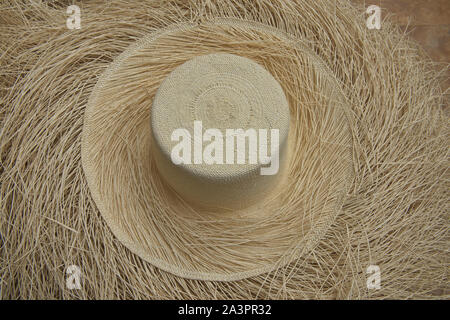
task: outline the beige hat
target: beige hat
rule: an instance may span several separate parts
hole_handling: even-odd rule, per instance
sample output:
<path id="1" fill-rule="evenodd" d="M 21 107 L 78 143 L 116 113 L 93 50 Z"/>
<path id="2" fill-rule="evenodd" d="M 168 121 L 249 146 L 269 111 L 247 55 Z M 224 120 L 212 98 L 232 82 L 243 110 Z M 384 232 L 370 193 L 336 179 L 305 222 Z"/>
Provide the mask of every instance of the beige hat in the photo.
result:
<path id="1" fill-rule="evenodd" d="M 91 192 L 102 215 L 117 238 L 131 250 L 150 263 L 175 275 L 193 279 L 230 281 L 261 274 L 286 264 L 313 248 L 334 220 L 341 207 L 352 177 L 351 138 L 346 102 L 336 82 L 314 53 L 297 41 L 293 42 L 287 35 L 263 25 L 230 19 L 222 19 L 202 25 L 208 27 L 208 33 L 196 24 L 180 24 L 154 33 L 142 39 L 119 56 L 104 73 L 93 90 L 86 110 L 82 141 L 82 161 Z M 246 138 L 248 152 L 237 161 L 239 155 L 228 151 L 226 141 L 236 138 L 227 133 L 227 129 L 253 130 L 257 132 L 278 132 L 278 139 L 257 146 L 258 154 L 264 146 L 271 161 L 251 163 L 250 136 Z M 180 157 L 188 156 L 191 162 L 175 163 L 173 156 L 177 143 L 176 129 L 189 136 L 192 147 L 188 153 L 180 152 Z M 257 42 L 262 35 L 288 45 L 271 50 L 243 50 L 242 46 Z M 213 141 L 217 148 L 210 152 L 216 161 L 201 159 Z M 192 43 L 173 40 L 191 38 L 196 35 L 200 43 Z M 224 136 L 208 135 L 207 129 L 218 129 Z M 230 37 L 241 38 L 240 44 L 232 45 Z"/>
<path id="2" fill-rule="evenodd" d="M 81 29 L 67 29 L 67 6 L 62 2 L 34 1 L 32 6 L 24 6 L 24 1 L 0 1 L 1 20 L 0 131 L 0 286 L 3 299 L 437 299 L 448 299 L 449 233 L 449 118 L 445 91 L 439 88 L 448 66 L 440 74 L 421 49 L 385 17 L 379 29 L 368 29 L 366 18 L 373 17 L 364 4 L 355 7 L 348 0 L 221 0 L 113 1 L 80 1 Z M 247 161 L 239 166 L 247 173 L 235 191 L 228 183 L 221 186 L 224 194 L 213 199 L 220 177 L 217 170 L 236 170 L 234 166 L 217 166 L 214 176 L 204 162 L 193 166 L 180 164 L 164 173 L 162 166 L 172 166 L 172 146 L 156 144 L 155 133 L 164 132 L 152 125 L 156 100 L 170 77 L 185 64 L 216 55 L 230 55 L 246 65 L 254 64 L 265 90 L 249 82 L 215 90 L 195 104 L 197 114 L 179 124 L 174 121 L 188 101 L 176 99 L 177 112 L 156 124 L 192 129 L 194 118 L 202 121 L 204 138 L 210 126 L 245 128 L 250 105 L 273 115 L 273 108 L 282 107 L 261 99 L 280 86 L 289 108 L 287 147 L 279 156 L 284 161 L 276 175 L 251 174 L 246 165 L 256 165 L 256 171 L 271 167 Z M 206 184 L 190 189 L 177 180 L 185 168 L 187 185 L 195 185 L 197 167 L 207 174 Z M 260 116 L 253 116 L 264 130 L 271 125 L 286 129 L 272 115 L 266 125 Z M 72 290 L 67 282 L 79 275 L 81 289 Z M 179 97 L 184 91 L 172 87 L 167 98 Z M 172 106 L 165 97 L 160 105 L 160 113 Z M 229 85 L 223 74 L 214 81 Z M 202 144 L 205 155 L 213 139 Z M 238 281 L 207 281 L 198 279 L 234 279 Z M 258 103 L 246 103 L 257 92 Z M 231 68 L 235 80 L 243 72 Z M 203 87 L 188 83 L 194 91 Z"/>

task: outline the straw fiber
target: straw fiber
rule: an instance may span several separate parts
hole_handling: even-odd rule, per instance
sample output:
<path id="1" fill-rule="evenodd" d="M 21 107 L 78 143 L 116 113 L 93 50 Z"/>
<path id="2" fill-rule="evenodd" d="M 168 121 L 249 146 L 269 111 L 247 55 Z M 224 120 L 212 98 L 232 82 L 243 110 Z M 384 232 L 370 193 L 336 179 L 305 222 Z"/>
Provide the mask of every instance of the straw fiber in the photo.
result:
<path id="1" fill-rule="evenodd" d="M 442 75 L 416 45 L 386 20 L 379 31 L 367 29 L 365 8 L 352 6 L 346 1 L 305 0 L 301 1 L 262 0 L 124 1 L 80 1 L 81 29 L 69 30 L 66 25 L 68 1 L 32 1 L 4 0 L 0 4 L 0 298 L 47 299 L 318 299 L 449 298 L 449 120 L 444 111 L 446 94 L 439 88 Z M 222 53 L 248 58 L 268 71 L 283 89 L 289 106 L 290 121 L 285 180 L 277 182 L 269 196 L 246 209 L 217 212 L 196 207 L 172 190 L 161 176 L 155 164 L 151 138 L 151 108 L 157 89 L 170 73 L 185 62 L 199 56 Z M 66 269 L 73 264 L 81 270 L 81 289 L 71 290 L 66 286 Z M 367 267 L 377 265 L 381 273 L 381 288 L 371 290 L 367 285 Z"/>

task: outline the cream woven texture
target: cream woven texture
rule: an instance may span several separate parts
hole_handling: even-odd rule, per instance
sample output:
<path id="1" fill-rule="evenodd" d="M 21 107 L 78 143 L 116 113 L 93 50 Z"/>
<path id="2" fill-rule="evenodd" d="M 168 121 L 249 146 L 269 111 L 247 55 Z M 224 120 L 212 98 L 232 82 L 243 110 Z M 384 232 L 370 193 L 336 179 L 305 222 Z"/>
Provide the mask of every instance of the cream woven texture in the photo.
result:
<path id="1" fill-rule="evenodd" d="M 246 141 L 245 156 L 245 164 L 237 164 L 237 145 L 235 136 L 226 137 L 226 129 L 254 129 L 258 135 L 260 129 L 267 129 L 267 151 L 271 150 L 272 142 L 270 137 L 271 129 L 279 129 L 279 162 L 284 164 L 289 128 L 289 106 L 282 88 L 269 72 L 259 65 L 249 59 L 230 54 L 219 53 L 200 56 L 188 61 L 176 69 L 164 80 L 156 93 L 152 109 L 152 130 L 159 154 L 157 164 L 160 171 L 171 186 L 188 200 L 216 207 L 243 208 L 260 199 L 271 190 L 282 175 L 280 170 L 275 175 L 261 175 L 260 168 L 268 165 L 249 163 L 249 141 Z M 194 164 L 194 121 L 202 121 L 203 132 L 207 129 L 220 129 L 224 139 L 218 142 L 223 144 L 223 164 L 206 164 L 204 158 L 200 164 Z M 179 128 L 186 128 L 191 136 L 191 163 L 175 165 L 171 160 L 171 152 L 178 142 L 170 140 L 172 133 Z M 226 138 L 234 140 L 234 164 L 226 163 Z M 201 142 L 204 149 L 210 142 Z M 258 154 L 260 141 L 258 141 L 256 153 Z"/>

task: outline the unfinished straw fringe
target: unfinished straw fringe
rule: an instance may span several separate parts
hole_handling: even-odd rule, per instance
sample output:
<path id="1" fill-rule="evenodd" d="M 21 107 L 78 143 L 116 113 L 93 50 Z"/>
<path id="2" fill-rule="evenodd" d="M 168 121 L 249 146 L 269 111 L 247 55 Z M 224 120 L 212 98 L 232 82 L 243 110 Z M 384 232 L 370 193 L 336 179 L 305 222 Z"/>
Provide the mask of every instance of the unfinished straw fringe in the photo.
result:
<path id="1" fill-rule="evenodd" d="M 363 8 L 355 9 L 343 1 L 257 1 L 110 1 L 87 1 L 82 4 L 82 29 L 68 30 L 65 24 L 65 5 L 23 1 L 3 1 L 0 5 L 0 120 L 1 165 L 0 280 L 2 298 L 283 298 L 448 298 L 449 241 L 448 118 L 442 114 L 444 96 L 439 87 L 439 75 L 417 47 L 385 21 L 381 30 L 367 30 Z M 336 130 L 349 125 L 351 136 L 351 173 L 343 176 L 353 178 L 340 189 L 343 205 L 323 231 L 310 249 L 265 273 L 234 281 L 209 281 L 184 278 L 162 270 L 129 250 L 112 232 L 93 199 L 81 162 L 81 137 L 87 103 L 100 75 L 110 66 L 112 61 L 138 40 L 180 22 L 195 24 L 195 32 L 185 37 L 174 36 L 165 42 L 168 60 L 158 61 L 158 54 L 149 57 L 162 67 L 154 69 L 147 83 L 155 86 L 182 61 L 196 52 L 228 52 L 262 61 L 268 56 L 264 67 L 272 72 L 290 97 L 303 97 L 306 102 L 313 84 L 294 82 L 303 71 L 287 67 L 297 57 L 312 56 L 323 66 L 322 73 L 345 97 L 345 119 L 325 113 L 318 119 L 345 137 L 346 130 Z M 292 227 L 300 218 L 295 209 L 300 200 L 292 198 L 281 207 L 287 215 L 278 221 L 272 238 L 281 240 L 265 244 L 269 253 L 282 246 L 283 236 L 296 237 Z M 317 121 L 305 121 L 294 129 L 296 140 L 292 171 L 301 178 L 302 171 L 319 159 L 302 156 L 302 146 L 308 143 L 306 132 L 317 130 Z M 222 33 L 218 18 L 231 18 L 251 24 L 258 23 L 290 36 L 294 41 L 263 33 L 251 41 L 248 36 L 256 33 L 231 28 Z M 82 290 L 67 290 L 65 269 L 71 265 L 78 265 L 82 273 Z M 381 268 L 381 290 L 368 290 L 366 270 L 370 264 Z M 320 188 L 320 180 L 294 180 L 292 193 L 307 186 Z M 331 155 L 320 159 L 326 169 L 338 165 Z M 324 90 L 323 96 L 310 96 L 308 100 L 332 99 L 324 86 L 318 86 Z M 204 229 L 190 230 L 186 225 L 183 235 L 193 237 Z M 139 123 L 145 123 L 145 107 L 131 117 L 143 116 Z M 155 201 L 155 213 L 164 209 L 164 203 Z M 129 188 L 124 188 L 122 196 L 126 199 L 132 196 Z M 128 220 L 128 228 L 141 228 L 136 222 Z M 245 267 L 245 261 L 231 261 L 236 266 Z M 210 268 L 222 265 L 222 261 L 213 261 Z M 123 83 L 123 93 L 134 89 Z M 132 129 L 131 123 L 115 130 Z M 161 194 L 152 194 L 155 198 L 164 199 Z M 140 185 L 134 179 L 129 185 Z"/>

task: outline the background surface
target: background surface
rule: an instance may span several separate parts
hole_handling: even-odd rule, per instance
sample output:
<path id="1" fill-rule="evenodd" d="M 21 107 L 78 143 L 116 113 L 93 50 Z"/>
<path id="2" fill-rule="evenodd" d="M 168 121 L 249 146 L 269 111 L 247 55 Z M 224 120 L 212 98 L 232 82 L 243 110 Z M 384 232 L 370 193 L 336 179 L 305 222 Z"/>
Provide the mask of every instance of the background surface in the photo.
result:
<path id="1" fill-rule="evenodd" d="M 421 44 L 433 61 L 445 63 L 450 63 L 450 0 L 374 0 L 370 1 L 366 0 L 351 0 L 355 3 L 362 4 L 366 7 L 372 5 L 378 5 L 382 10 L 382 20 L 388 15 L 391 15 L 391 20 L 397 23 L 404 30 L 406 30 L 409 36 Z M 450 79 L 444 84 L 444 89 L 450 88 Z M 448 74 L 450 78 L 450 70 Z"/>

